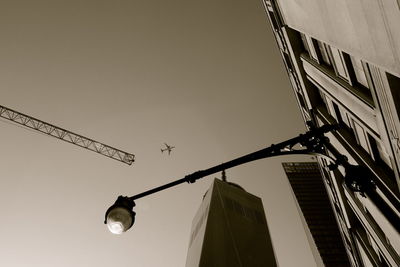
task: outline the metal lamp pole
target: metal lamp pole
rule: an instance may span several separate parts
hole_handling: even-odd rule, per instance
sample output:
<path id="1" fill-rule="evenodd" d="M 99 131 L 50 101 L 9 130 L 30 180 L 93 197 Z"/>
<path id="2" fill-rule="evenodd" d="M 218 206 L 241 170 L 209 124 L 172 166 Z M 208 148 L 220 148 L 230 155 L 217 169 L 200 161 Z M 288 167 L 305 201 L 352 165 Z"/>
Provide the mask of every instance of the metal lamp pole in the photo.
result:
<path id="1" fill-rule="evenodd" d="M 257 160 L 276 156 L 297 154 L 326 155 L 325 145 L 330 145 L 328 139 L 323 134 L 337 129 L 338 125 L 326 125 L 316 128 L 312 127 L 310 130 L 293 138 L 257 151 L 232 160 L 204 170 L 197 171 L 182 178 L 146 191 L 130 197 L 119 196 L 115 203 L 107 210 L 104 222 L 112 233 L 116 234 L 120 234 L 128 230 L 134 223 L 136 213 L 132 210 L 135 205 L 135 200 L 158 192 L 183 183 L 193 183 L 199 179 L 224 170 L 240 165 Z M 335 156 L 334 162 L 331 166 L 335 169 L 338 165 L 342 165 L 346 170 L 350 169 L 350 175 L 353 176 L 358 170 L 358 166 L 350 165 L 347 161 L 346 157 L 337 152 L 332 146 L 330 150 Z M 348 177 L 352 182 L 346 185 L 353 185 L 355 191 L 360 191 L 360 183 L 356 183 L 355 179 Z M 300 150 L 294 148 L 300 146 Z"/>

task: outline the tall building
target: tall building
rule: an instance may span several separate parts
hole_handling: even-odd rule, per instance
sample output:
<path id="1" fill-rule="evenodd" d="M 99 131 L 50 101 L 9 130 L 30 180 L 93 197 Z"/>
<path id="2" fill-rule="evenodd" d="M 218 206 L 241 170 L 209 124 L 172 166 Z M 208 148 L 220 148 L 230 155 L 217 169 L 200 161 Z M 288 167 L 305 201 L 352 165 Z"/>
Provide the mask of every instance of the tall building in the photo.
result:
<path id="1" fill-rule="evenodd" d="M 289 77 L 300 111 L 305 121 L 311 121 L 317 126 L 339 123 L 343 128 L 327 135 L 332 145 L 327 156 L 334 157 L 333 149 L 346 156 L 350 164 L 365 167 L 368 171 L 355 174 L 358 182 L 345 179 L 345 168 L 329 168 L 331 161 L 320 157 L 318 161 L 324 174 L 328 196 L 330 197 L 348 255 L 353 266 L 400 266 L 400 125 L 400 2 L 395 0 L 368 0 L 364 1 L 348 0 L 310 0 L 304 1 L 282 0 L 263 0 L 266 11 Z M 355 191 L 354 183 L 363 183 L 371 179 L 373 182 L 366 193 Z"/>
<path id="2" fill-rule="evenodd" d="M 205 195 L 201 205 L 193 220 L 186 263 L 186 267 L 230 267 L 243 266 L 262 267 L 264 266 L 273 267 L 277 266 L 275 257 L 261 199 L 245 191 L 240 187 L 234 184 L 215 179 L 212 185 Z"/>
<path id="3" fill-rule="evenodd" d="M 339 267 L 350 266 L 348 258 L 340 233 L 336 219 L 329 199 L 326 193 L 322 176 L 317 162 L 288 162 L 282 164 L 292 189 L 295 198 L 298 205 L 299 210 L 315 260 L 318 266 Z"/>

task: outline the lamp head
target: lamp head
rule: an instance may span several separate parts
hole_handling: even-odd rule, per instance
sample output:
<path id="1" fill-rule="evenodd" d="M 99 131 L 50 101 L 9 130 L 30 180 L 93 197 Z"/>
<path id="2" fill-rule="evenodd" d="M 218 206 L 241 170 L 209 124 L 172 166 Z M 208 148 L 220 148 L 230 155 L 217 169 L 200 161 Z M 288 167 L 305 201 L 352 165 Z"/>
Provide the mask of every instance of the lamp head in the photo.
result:
<path id="1" fill-rule="evenodd" d="M 345 183 L 347 187 L 351 189 L 354 192 L 360 192 L 363 197 L 365 192 L 367 192 L 373 189 L 375 189 L 376 186 L 373 179 L 373 174 L 369 170 L 367 167 L 359 165 L 352 165 L 348 164 L 345 168 L 346 174 L 344 178 Z"/>
<path id="2" fill-rule="evenodd" d="M 131 228 L 134 222 L 136 213 L 132 210 L 135 205 L 135 202 L 127 197 L 119 196 L 113 205 L 106 211 L 104 224 L 106 224 L 110 232 L 114 234 L 121 234 Z"/>

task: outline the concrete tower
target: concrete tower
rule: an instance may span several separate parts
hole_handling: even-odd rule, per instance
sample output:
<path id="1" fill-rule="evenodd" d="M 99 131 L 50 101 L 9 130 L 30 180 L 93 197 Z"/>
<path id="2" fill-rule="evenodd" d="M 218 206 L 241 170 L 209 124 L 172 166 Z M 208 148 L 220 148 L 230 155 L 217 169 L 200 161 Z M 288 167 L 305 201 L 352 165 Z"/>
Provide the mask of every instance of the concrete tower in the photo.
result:
<path id="1" fill-rule="evenodd" d="M 261 199 L 243 190 L 240 186 L 230 183 L 215 179 L 212 185 L 205 195 L 202 203 L 193 220 L 186 263 L 186 267 L 224 267 L 247 266 L 257 267 L 266 266 L 272 267 L 277 266 L 268 228 Z"/>

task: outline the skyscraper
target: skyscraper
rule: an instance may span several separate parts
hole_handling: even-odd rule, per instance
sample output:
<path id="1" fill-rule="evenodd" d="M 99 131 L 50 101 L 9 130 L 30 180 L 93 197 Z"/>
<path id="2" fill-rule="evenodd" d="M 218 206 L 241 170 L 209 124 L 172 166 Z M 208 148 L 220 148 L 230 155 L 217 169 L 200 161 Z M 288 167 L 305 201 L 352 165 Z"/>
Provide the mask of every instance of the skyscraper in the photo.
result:
<path id="1" fill-rule="evenodd" d="M 247 266 L 258 267 L 267 266 L 272 267 L 277 266 L 268 228 L 261 199 L 247 192 L 237 185 L 216 179 L 204 196 L 202 203 L 193 220 L 186 263 L 186 267 L 226 267 Z"/>
<path id="2" fill-rule="evenodd" d="M 319 169 L 318 163 L 314 162 L 288 162 L 282 164 L 290 184 L 299 208 L 299 212 L 302 216 L 303 221 L 306 232 L 310 234 L 309 241 L 316 261 L 319 266 L 330 266 L 334 267 L 343 266 L 350 266 L 348 258 L 332 208 L 331 204 L 325 190 L 324 181 Z"/>
<path id="3" fill-rule="evenodd" d="M 400 120 L 400 2 L 395 0 L 370 0 L 364 1 L 342 0 L 338 1 L 320 0 L 297 1 L 285 0 L 263 0 L 264 5 L 304 121 L 310 121 L 317 126 L 328 124 L 339 124 L 343 127 L 337 131 L 328 135 L 332 147 L 326 156 L 335 157 L 332 149 L 347 157 L 349 164 L 362 167 L 368 171 L 355 173 L 355 181 L 345 180 L 346 170 L 341 167 L 334 169 L 331 161 L 320 157 L 318 160 L 327 182 L 327 193 L 331 200 L 349 258 L 353 266 L 400 266 Z M 356 185 L 370 181 L 368 192 L 359 192 Z"/>

